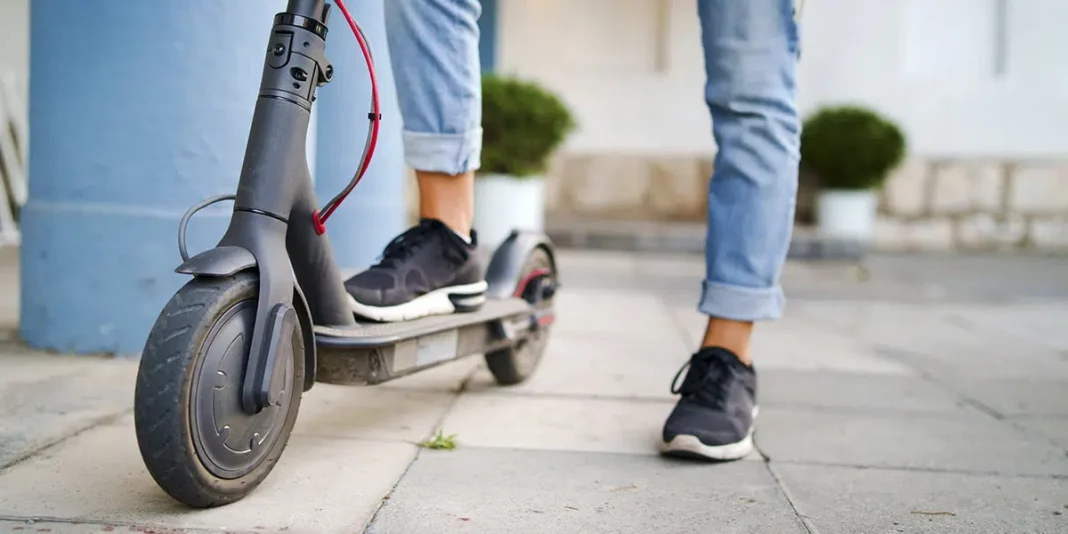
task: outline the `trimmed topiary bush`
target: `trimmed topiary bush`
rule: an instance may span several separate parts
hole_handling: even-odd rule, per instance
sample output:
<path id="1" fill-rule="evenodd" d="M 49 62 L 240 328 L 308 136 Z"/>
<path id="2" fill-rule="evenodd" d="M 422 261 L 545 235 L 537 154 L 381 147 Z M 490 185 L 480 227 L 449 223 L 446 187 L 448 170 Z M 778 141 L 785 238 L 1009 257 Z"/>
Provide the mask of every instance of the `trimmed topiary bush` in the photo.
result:
<path id="1" fill-rule="evenodd" d="M 553 152 L 562 144 L 575 125 L 571 112 L 558 96 L 535 83 L 496 75 L 484 75 L 482 79 L 483 108 L 482 113 L 483 141 L 480 174 L 499 174 L 521 177 L 535 176 L 544 173 Z"/>
<path id="2" fill-rule="evenodd" d="M 801 167 L 818 177 L 826 190 L 863 190 L 877 188 L 884 182 L 890 172 L 900 164 L 904 157 L 907 149 L 905 137 L 897 125 L 873 111 L 859 106 L 836 106 L 821 109 L 804 121 L 801 139 Z"/>

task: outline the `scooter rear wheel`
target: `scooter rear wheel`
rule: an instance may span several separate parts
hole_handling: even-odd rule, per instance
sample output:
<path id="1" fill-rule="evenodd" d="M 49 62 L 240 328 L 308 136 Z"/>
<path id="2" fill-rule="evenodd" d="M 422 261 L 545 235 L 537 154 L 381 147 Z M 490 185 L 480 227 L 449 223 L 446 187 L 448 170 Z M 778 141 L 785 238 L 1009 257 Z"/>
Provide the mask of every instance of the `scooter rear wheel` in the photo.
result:
<path id="1" fill-rule="evenodd" d="M 490 371 L 499 385 L 515 385 L 527 380 L 535 371 L 545 350 L 550 332 L 550 324 L 544 324 L 528 334 L 514 346 L 490 352 L 485 355 L 485 360 Z M 547 251 L 541 248 L 535 248 L 528 256 L 521 271 L 519 283 L 524 287 L 516 287 L 516 295 L 534 304 L 539 311 L 551 310 L 553 305 L 552 292 L 545 289 L 555 287 L 556 277 L 553 262 Z M 545 283 L 531 284 L 534 276 L 545 276 Z"/>
<path id="2" fill-rule="evenodd" d="M 293 335 L 293 357 L 284 365 L 283 390 L 278 403 L 250 416 L 241 410 L 240 395 L 256 311 L 258 280 L 252 272 L 225 278 L 195 278 L 178 291 L 159 315 L 142 354 L 135 391 L 134 419 L 139 448 L 146 467 L 159 486 L 173 498 L 192 507 L 213 507 L 237 501 L 251 492 L 268 476 L 285 448 L 301 402 L 304 377 L 303 341 L 299 327 Z"/>

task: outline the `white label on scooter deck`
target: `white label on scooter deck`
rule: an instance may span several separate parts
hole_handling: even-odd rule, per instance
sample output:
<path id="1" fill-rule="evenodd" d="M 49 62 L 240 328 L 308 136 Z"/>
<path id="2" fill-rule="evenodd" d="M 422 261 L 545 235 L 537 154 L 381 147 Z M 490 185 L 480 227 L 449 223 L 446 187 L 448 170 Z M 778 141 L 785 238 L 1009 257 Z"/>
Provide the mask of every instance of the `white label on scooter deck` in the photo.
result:
<path id="1" fill-rule="evenodd" d="M 455 358 L 457 354 L 459 332 L 458 328 L 429 335 L 418 338 L 418 341 L 415 360 L 415 366 L 420 367 L 449 360 Z"/>

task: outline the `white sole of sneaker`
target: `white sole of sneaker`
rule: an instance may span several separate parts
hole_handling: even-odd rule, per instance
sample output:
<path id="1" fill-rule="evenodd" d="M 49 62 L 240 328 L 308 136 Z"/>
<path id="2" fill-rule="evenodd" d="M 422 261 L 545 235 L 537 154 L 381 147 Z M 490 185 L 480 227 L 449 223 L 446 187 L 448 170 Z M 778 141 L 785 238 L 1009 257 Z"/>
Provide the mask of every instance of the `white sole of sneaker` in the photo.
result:
<path id="1" fill-rule="evenodd" d="M 715 446 L 704 445 L 697 436 L 681 434 L 669 441 L 662 444 L 662 452 L 667 455 L 722 461 L 742 459 L 753 451 L 753 436 L 755 425 L 751 425 L 748 434 L 740 441 L 733 443 Z M 755 406 L 753 412 L 754 424 L 758 410 Z"/>
<path id="2" fill-rule="evenodd" d="M 442 315 L 457 312 L 457 304 L 465 310 L 478 309 L 485 301 L 485 293 L 488 287 L 487 281 L 476 282 L 478 283 L 446 287 L 427 293 L 409 302 L 394 306 L 378 307 L 361 304 L 349 295 L 350 307 L 356 315 L 372 320 L 386 322 L 395 322 L 411 320 L 432 315 Z"/>
<path id="3" fill-rule="evenodd" d="M 704 445 L 696 436 L 688 435 L 679 435 L 663 445 L 663 453 L 670 455 L 704 458 L 714 460 L 735 460 L 747 456 L 753 449 L 752 433 L 741 441 L 735 443 L 717 446 Z"/>

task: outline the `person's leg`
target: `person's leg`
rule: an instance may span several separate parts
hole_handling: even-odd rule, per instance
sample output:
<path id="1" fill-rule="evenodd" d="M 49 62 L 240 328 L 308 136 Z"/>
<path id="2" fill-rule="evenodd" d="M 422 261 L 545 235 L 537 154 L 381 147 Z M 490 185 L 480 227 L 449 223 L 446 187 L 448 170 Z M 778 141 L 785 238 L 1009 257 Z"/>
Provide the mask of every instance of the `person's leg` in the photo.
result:
<path id="1" fill-rule="evenodd" d="M 420 224 L 398 237 L 384 252 L 382 262 L 346 282 L 356 314 L 384 321 L 404 320 L 432 314 L 474 310 L 482 305 L 486 286 L 475 249 L 478 240 L 471 227 L 473 216 L 473 173 L 480 166 L 481 140 L 481 69 L 478 49 L 480 5 L 478 0 L 386 0 L 385 7 L 387 38 L 403 123 L 405 160 L 416 172 L 420 197 Z"/>
<path id="2" fill-rule="evenodd" d="M 478 19 L 482 11 L 478 0 L 387 0 L 386 7 L 388 39 L 404 125 L 404 146 L 407 163 L 416 171 L 420 196 L 420 216 L 440 220 L 458 233 L 467 234 L 471 229 L 473 214 L 473 174 L 480 164 L 481 142 L 481 73 Z"/>
<path id="3" fill-rule="evenodd" d="M 683 396 L 664 427 L 665 450 L 669 453 L 732 460 L 748 454 L 752 447 L 751 432 L 756 409 L 756 379 L 748 346 L 754 322 L 779 318 L 786 302 L 778 282 L 792 233 L 799 159 L 800 125 L 795 102 L 795 79 L 799 40 L 793 0 L 698 0 L 707 77 L 705 96 L 713 121 L 713 132 L 718 148 L 713 175 L 709 186 L 706 255 L 706 277 L 698 309 L 710 317 L 701 348 L 690 360 L 687 375 L 679 391 Z"/>

